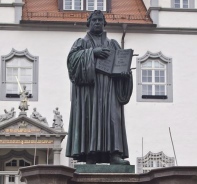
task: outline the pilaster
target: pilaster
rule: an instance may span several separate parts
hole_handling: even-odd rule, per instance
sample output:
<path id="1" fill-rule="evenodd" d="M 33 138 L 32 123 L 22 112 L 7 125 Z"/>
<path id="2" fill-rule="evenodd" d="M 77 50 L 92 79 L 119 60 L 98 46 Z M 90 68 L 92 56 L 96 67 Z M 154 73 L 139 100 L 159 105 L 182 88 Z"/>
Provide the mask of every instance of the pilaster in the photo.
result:
<path id="1" fill-rule="evenodd" d="M 60 165 L 60 155 L 62 148 L 55 148 L 57 149 L 53 149 L 54 158 L 53 163 L 55 165 Z"/>
<path id="2" fill-rule="evenodd" d="M 151 0 L 149 12 L 150 12 L 150 16 L 153 21 L 153 23 L 158 25 L 159 21 L 159 0 Z"/>

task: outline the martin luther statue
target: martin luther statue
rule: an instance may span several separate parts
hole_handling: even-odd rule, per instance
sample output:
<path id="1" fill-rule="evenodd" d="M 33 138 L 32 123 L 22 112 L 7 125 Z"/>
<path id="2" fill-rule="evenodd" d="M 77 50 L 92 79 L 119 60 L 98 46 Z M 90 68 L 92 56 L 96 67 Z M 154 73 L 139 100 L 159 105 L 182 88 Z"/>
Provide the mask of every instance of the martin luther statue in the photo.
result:
<path id="1" fill-rule="evenodd" d="M 98 10 L 91 13 L 87 21 L 87 26 L 89 30 L 84 38 L 80 38 L 75 41 L 68 56 L 67 62 L 69 77 L 72 83 L 72 97 L 68 139 L 67 141 L 66 156 L 71 157 L 75 160 L 85 162 L 88 164 L 104 163 L 129 165 L 129 161 L 125 160 L 124 159 L 129 157 L 126 133 L 124 114 L 124 106 L 129 100 L 132 93 L 132 88 L 133 84 L 131 72 L 123 72 L 119 77 L 110 77 L 110 76 L 96 71 L 95 66 L 98 59 L 104 59 L 108 58 L 110 51 L 120 49 L 120 47 L 117 41 L 108 39 L 104 31 L 103 31 L 106 24 L 107 24 L 104 16 L 102 12 Z"/>

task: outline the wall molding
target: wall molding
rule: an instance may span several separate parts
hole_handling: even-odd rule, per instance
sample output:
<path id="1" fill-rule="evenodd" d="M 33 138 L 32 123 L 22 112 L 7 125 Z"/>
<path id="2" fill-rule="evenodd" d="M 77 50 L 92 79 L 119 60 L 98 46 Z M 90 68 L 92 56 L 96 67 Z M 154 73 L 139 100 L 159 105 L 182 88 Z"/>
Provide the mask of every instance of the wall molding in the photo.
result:
<path id="1" fill-rule="evenodd" d="M 0 3 L 0 7 L 21 7 L 25 4 L 23 3 L 9 3 L 11 4 L 5 3 Z"/>

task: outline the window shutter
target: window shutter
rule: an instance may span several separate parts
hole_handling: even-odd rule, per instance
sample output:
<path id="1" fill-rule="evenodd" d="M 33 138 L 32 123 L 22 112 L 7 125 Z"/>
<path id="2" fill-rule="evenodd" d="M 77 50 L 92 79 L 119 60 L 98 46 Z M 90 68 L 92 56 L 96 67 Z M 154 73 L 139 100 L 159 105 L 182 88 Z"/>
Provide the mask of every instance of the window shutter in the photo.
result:
<path id="1" fill-rule="evenodd" d="M 189 0 L 189 8 L 193 8 L 191 9 L 195 8 L 195 0 Z"/>
<path id="2" fill-rule="evenodd" d="M 171 0 L 171 7 L 174 8 L 175 8 L 175 0 Z"/>
<path id="3" fill-rule="evenodd" d="M 106 9 L 107 13 L 111 13 L 111 0 L 106 0 L 107 5 L 106 3 Z"/>
<path id="4" fill-rule="evenodd" d="M 63 0 L 58 0 L 58 7 L 59 11 L 63 11 Z"/>

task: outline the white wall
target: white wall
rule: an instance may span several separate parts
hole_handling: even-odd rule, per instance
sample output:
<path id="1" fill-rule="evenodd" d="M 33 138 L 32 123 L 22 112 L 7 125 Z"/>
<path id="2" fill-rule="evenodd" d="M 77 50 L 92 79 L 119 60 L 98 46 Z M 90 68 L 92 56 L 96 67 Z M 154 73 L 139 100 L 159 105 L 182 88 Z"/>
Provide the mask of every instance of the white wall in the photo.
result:
<path id="1" fill-rule="evenodd" d="M 70 110 L 70 82 L 68 76 L 66 60 L 69 51 L 76 37 L 84 36 L 84 33 L 79 33 L 75 34 L 70 32 L 48 32 L 40 31 L 42 32 L 30 31 L 0 31 L 0 40 L 2 47 L 0 47 L 0 56 L 8 54 L 11 50 L 13 48 L 19 51 L 21 51 L 27 48 L 32 55 L 39 56 L 39 102 L 29 102 L 29 110 L 27 113 L 29 117 L 32 112 L 34 107 L 37 107 L 37 111 L 41 113 L 43 117 L 47 117 L 47 120 L 50 126 L 52 126 L 54 116 L 53 111 L 58 106 L 60 111 L 63 116 L 65 130 L 68 131 L 68 125 Z M 0 101 L 0 114 L 3 114 L 5 108 L 9 110 L 11 107 L 15 107 L 18 116 L 19 111 L 18 109 L 19 102 Z M 62 151 L 61 160 L 63 164 L 67 164 L 67 159 L 65 159 L 65 146 L 66 143 L 64 139 L 62 146 L 64 146 L 64 148 Z"/>
<path id="2" fill-rule="evenodd" d="M 130 102 L 125 107 L 125 112 L 128 142 L 130 150 L 130 158 L 131 164 L 135 164 L 137 157 L 141 156 L 141 138 L 144 137 L 144 155 L 149 151 L 156 152 L 162 151 L 169 156 L 173 156 L 168 127 L 171 127 L 179 165 L 197 165 L 197 148 L 194 146 L 197 139 L 197 122 L 196 124 L 197 116 L 196 110 L 197 108 L 197 103 L 195 99 L 197 92 L 195 85 L 197 83 L 196 60 L 197 55 L 196 50 L 197 39 L 196 35 L 149 34 L 135 34 L 127 33 L 125 39 L 125 48 L 133 48 L 140 57 L 145 54 L 147 50 L 154 52 L 162 51 L 165 56 L 173 58 L 173 75 L 174 103 L 148 103 L 136 102 L 136 71 L 133 71 L 134 81 L 134 91 Z M 39 102 L 29 102 L 29 107 L 28 116 L 30 116 L 33 108 L 37 106 L 37 110 L 48 120 L 50 126 L 52 125 L 53 115 L 53 110 L 58 106 L 63 117 L 65 130 L 68 131 L 68 127 L 70 108 L 70 84 L 66 64 L 67 55 L 75 39 L 79 37 L 83 37 L 85 33 L 80 32 L 74 33 L 67 32 L 37 31 L 1 31 L 0 33 L 0 41 L 3 47 L 0 47 L 0 56 L 8 54 L 12 48 L 20 51 L 27 48 L 32 55 L 39 56 Z M 0 101 L 0 114 L 3 114 L 5 108 L 8 109 L 15 106 L 18 115 L 19 110 L 17 108 L 20 102 L 14 102 Z M 68 160 L 64 157 L 65 153 L 66 138 L 62 144 L 61 164 L 68 164 Z M 109 38 L 114 38 L 120 42 L 121 38 L 121 34 L 108 34 Z M 133 60 L 132 67 L 136 67 L 135 58 Z"/>
<path id="3" fill-rule="evenodd" d="M 176 12 L 160 11 L 159 14 L 159 22 L 157 26 L 160 27 L 174 27 L 191 28 L 197 28 L 197 21 L 193 21 L 196 20 L 197 20 L 197 13 L 195 12 Z"/>
<path id="4" fill-rule="evenodd" d="M 166 8 L 171 8 L 171 0 L 158 0 L 159 2 L 159 7 Z M 195 1 L 195 8 L 197 8 L 197 0 L 193 0 Z M 146 1 L 147 0 L 145 0 L 145 1 Z M 155 0 L 153 0 L 153 1 L 154 1 Z"/>
<path id="5" fill-rule="evenodd" d="M 126 48 L 131 47 L 141 56 L 146 53 L 147 50 L 154 52 L 162 51 L 162 53 L 168 57 L 171 57 L 173 61 L 173 75 L 174 103 L 140 103 L 136 102 L 136 85 L 135 83 L 134 93 L 130 102 L 125 108 L 126 112 L 127 132 L 129 136 L 130 157 L 134 163 L 134 157 L 141 156 L 141 139 L 144 138 L 144 155 L 149 151 L 156 152 L 162 151 L 169 156 L 173 156 L 173 153 L 168 128 L 171 127 L 172 135 L 173 137 L 179 165 L 196 165 L 197 161 L 195 158 L 197 153 L 197 149 L 194 145 L 197 138 L 196 130 L 197 126 L 196 119 L 197 121 L 197 114 L 195 109 L 197 109 L 197 103 L 195 99 L 197 88 L 193 85 L 197 83 L 196 60 L 197 55 L 195 46 L 197 43 L 197 37 L 194 35 L 176 35 L 144 34 L 127 34 L 126 40 L 131 40 L 132 45 L 128 42 L 126 44 Z M 135 74 L 134 72 L 134 81 L 136 81 Z M 135 68 L 135 65 L 131 66 Z"/>
<path id="6" fill-rule="evenodd" d="M 171 8 L 171 0 L 159 0 L 159 7 L 166 8 Z"/>
<path id="7" fill-rule="evenodd" d="M 7 3 L 7 4 L 15 2 L 15 0 L 1 0 L 1 3 Z"/>
<path id="8" fill-rule="evenodd" d="M 143 0 L 144 3 L 147 9 L 147 11 L 150 7 L 150 1 L 152 0 Z"/>
<path id="9" fill-rule="evenodd" d="M 12 7 L 0 7 L 0 23 L 14 23 L 15 21 L 15 9 Z"/>

